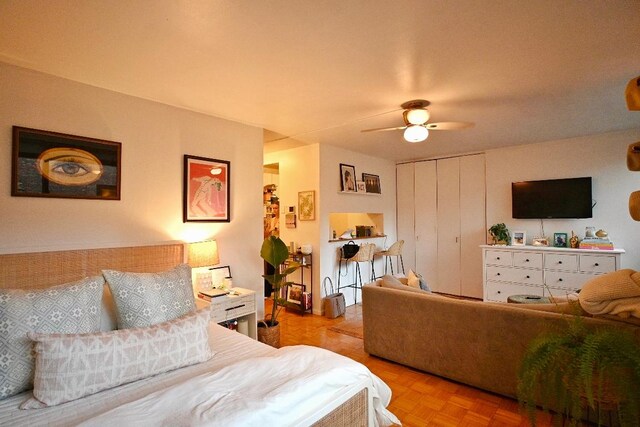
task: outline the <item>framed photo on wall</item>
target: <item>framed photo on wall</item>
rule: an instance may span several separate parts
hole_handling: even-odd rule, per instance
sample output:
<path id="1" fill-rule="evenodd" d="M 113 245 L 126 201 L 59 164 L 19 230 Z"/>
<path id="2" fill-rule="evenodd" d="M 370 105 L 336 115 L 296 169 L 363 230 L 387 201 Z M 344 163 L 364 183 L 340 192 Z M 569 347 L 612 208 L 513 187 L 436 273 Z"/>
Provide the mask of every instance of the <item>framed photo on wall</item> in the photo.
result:
<path id="1" fill-rule="evenodd" d="M 341 162 L 340 167 L 341 187 L 341 191 L 346 192 L 356 192 L 356 184 L 355 167 L 351 165 L 343 164 Z"/>
<path id="2" fill-rule="evenodd" d="M 230 222 L 230 161 L 186 155 L 184 159 L 183 200 L 183 222 L 193 222 L 197 221 L 208 222 Z"/>
<path id="3" fill-rule="evenodd" d="M 357 192 L 365 193 L 366 191 L 366 185 L 364 181 L 359 180 L 357 181 L 356 182 L 357 188 Z"/>
<path id="4" fill-rule="evenodd" d="M 361 177 L 365 184 L 366 192 L 369 193 L 381 194 L 380 179 L 378 175 L 369 174 L 364 172 Z"/>
<path id="5" fill-rule="evenodd" d="M 121 143 L 92 138 L 13 126 L 13 142 L 11 188 L 11 196 L 116 200 L 120 200 L 121 164 Z"/>
<path id="6" fill-rule="evenodd" d="M 315 191 L 304 191 L 298 193 L 298 207 L 299 219 L 302 221 L 308 221 L 315 220 Z"/>

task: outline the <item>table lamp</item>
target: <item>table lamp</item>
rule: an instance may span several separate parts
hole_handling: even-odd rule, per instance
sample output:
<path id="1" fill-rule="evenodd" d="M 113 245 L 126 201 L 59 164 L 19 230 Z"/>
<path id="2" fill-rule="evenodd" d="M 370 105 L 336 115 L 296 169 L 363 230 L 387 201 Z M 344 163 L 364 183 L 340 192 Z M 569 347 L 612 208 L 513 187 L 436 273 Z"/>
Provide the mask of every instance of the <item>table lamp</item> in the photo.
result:
<path id="1" fill-rule="evenodd" d="M 219 264 L 219 254 L 216 240 L 209 240 L 200 242 L 188 243 L 188 258 L 187 262 L 192 268 L 192 282 L 196 285 L 198 289 L 212 289 L 212 281 L 211 272 L 209 267 Z"/>

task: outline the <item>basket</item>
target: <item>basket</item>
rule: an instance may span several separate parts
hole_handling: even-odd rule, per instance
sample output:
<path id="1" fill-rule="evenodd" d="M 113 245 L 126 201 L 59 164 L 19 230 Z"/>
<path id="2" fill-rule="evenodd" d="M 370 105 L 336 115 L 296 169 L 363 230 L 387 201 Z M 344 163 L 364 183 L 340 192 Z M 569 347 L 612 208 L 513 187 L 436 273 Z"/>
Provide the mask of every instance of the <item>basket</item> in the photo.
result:
<path id="1" fill-rule="evenodd" d="M 271 346 L 275 348 L 280 348 L 280 324 L 278 323 L 273 326 L 267 326 L 265 322 L 260 322 L 257 329 L 258 335 L 258 340 L 261 342 Z"/>

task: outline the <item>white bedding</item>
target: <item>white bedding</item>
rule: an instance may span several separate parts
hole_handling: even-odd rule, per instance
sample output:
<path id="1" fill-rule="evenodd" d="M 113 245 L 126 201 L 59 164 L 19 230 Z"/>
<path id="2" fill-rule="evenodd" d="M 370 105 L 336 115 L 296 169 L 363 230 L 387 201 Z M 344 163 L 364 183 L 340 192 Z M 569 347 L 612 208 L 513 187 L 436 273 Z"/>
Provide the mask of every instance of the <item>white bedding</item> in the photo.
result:
<path id="1" fill-rule="evenodd" d="M 89 425 L 152 425 L 249 425 L 258 408 L 266 408 L 267 412 L 252 424 L 269 425 L 295 425 L 303 411 L 323 408 L 344 390 L 347 383 L 359 382 L 370 386 L 369 394 L 373 394 L 377 420 L 382 426 L 398 420 L 384 408 L 390 399 L 390 389 L 362 365 L 328 351 L 299 346 L 277 350 L 237 333 L 213 324 L 210 327 L 210 345 L 217 353 L 209 361 L 104 391 L 81 399 L 45 409 L 21 410 L 17 408 L 31 393 L 23 393 L 0 401 L 0 426 L 65 426 L 82 424 Z M 311 377 L 327 377 L 323 371 L 333 371 L 333 375 L 329 375 L 329 385 L 324 391 Z M 270 400 L 274 374 L 281 393 L 274 403 Z M 120 417 L 139 411 L 140 421 L 122 421 Z M 289 372 L 293 382 L 288 386 L 281 382 L 282 371 Z M 272 357 L 269 367 L 257 367 L 256 360 Z M 226 414 L 218 414 L 221 403 L 234 408 Z M 308 358 L 312 363 L 308 374 L 301 363 Z M 198 409 L 194 411 L 187 410 L 187 400 L 195 403 Z M 277 417 L 278 423 L 264 421 L 266 416 Z M 258 396 L 252 396 L 243 403 L 239 398 L 251 394 Z M 177 419 L 165 418 L 173 412 L 179 415 Z M 332 370 L 339 359 L 345 364 Z M 161 412 L 158 408 L 169 409 L 169 414 Z M 259 383 L 261 376 L 267 382 Z M 156 398 L 168 399 L 163 402 Z"/>
<path id="2" fill-rule="evenodd" d="M 243 360 L 230 365 L 216 372 L 201 375 L 170 388 L 162 390 L 88 420 L 86 426 L 120 426 L 131 424 L 138 426 L 198 426 L 202 425 L 225 426 L 256 426 L 269 425 L 288 426 L 305 425 L 306 414 L 333 401 L 335 396 L 355 383 L 368 385 L 373 398 L 376 425 L 386 426 L 399 421 L 385 409 L 391 398 L 390 389 L 363 365 L 345 357 L 320 348 L 304 346 L 280 348 L 276 354 Z"/>

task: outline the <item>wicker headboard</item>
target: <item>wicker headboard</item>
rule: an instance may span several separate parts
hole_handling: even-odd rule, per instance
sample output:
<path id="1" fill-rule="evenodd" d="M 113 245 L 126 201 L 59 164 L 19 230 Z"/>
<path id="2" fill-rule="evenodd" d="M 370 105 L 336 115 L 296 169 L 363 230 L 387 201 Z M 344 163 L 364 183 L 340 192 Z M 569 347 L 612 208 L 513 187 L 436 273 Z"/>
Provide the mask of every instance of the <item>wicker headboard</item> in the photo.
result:
<path id="1" fill-rule="evenodd" d="M 57 251 L 49 252 L 11 254 L 0 255 L 0 288 L 14 288 L 27 289 L 44 288 L 81 279 L 88 276 L 99 275 L 103 269 L 111 269 L 132 272 L 158 272 L 171 269 L 184 261 L 184 245 L 178 243 L 152 246 Z"/>

